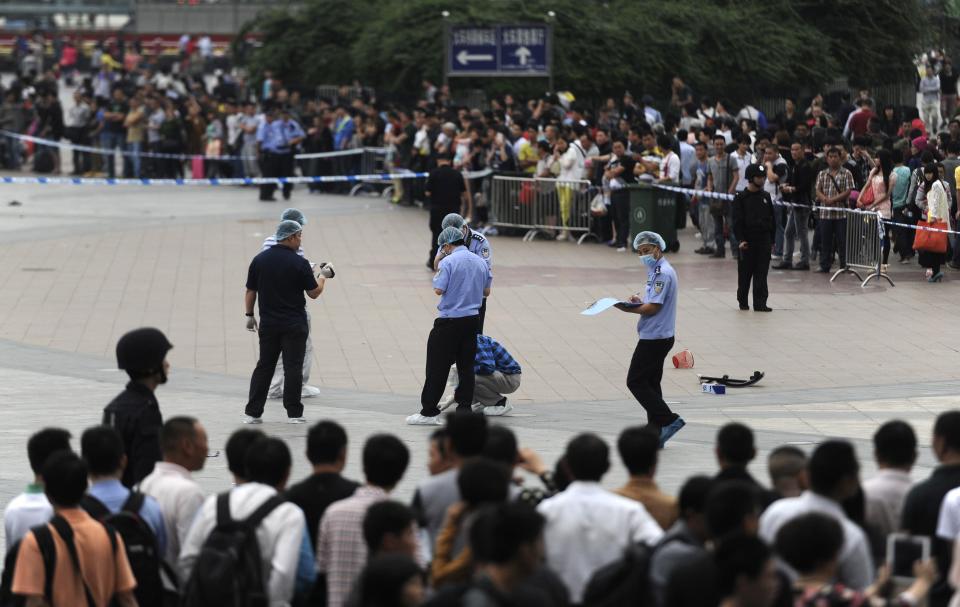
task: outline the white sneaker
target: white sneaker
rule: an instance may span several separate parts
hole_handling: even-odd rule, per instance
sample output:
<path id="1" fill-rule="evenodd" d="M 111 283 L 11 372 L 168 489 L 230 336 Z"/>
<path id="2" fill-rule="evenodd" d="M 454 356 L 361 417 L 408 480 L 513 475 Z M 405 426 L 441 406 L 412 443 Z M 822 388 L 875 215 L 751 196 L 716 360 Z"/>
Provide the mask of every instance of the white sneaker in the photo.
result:
<path id="1" fill-rule="evenodd" d="M 299 417 L 290 417 L 287 419 L 287 423 L 290 424 L 302 424 L 307 423 L 307 421 L 305 417 L 301 416 Z"/>
<path id="2" fill-rule="evenodd" d="M 440 426 L 443 424 L 442 423 L 439 415 L 431 417 L 425 416 L 419 413 L 406 417 L 406 425 Z"/>
<path id="3" fill-rule="evenodd" d="M 262 419 L 258 417 L 254 417 L 247 415 L 245 415 L 241 423 L 253 425 L 262 424 Z"/>
<path id="4" fill-rule="evenodd" d="M 626 252 L 627 249 L 624 247 L 620 247 L 616 249 L 618 253 Z"/>
<path id="5" fill-rule="evenodd" d="M 479 403 L 474 403 L 472 406 L 472 411 L 476 413 L 478 413 L 482 412 L 485 408 L 483 404 Z"/>
<path id="6" fill-rule="evenodd" d="M 314 397 L 319 396 L 321 392 L 320 389 L 314 386 L 304 385 L 302 388 L 301 398 L 310 398 Z"/>
<path id="7" fill-rule="evenodd" d="M 502 416 L 510 412 L 513 408 L 511 404 L 508 403 L 502 406 L 497 406 L 483 407 L 482 411 L 485 416 Z"/>

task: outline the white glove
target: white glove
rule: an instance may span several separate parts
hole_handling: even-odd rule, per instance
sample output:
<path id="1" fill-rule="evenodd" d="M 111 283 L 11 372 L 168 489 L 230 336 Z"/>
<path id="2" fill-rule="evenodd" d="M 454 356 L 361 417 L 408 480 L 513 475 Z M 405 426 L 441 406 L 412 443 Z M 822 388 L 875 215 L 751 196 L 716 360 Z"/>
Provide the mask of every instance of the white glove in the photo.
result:
<path id="1" fill-rule="evenodd" d="M 258 328 L 257 322 L 254 316 L 247 316 L 246 319 L 246 330 L 253 332 L 257 332 Z"/>
<path id="2" fill-rule="evenodd" d="M 327 279 L 331 279 L 335 276 L 334 265 L 324 262 L 319 265 L 319 275 Z"/>

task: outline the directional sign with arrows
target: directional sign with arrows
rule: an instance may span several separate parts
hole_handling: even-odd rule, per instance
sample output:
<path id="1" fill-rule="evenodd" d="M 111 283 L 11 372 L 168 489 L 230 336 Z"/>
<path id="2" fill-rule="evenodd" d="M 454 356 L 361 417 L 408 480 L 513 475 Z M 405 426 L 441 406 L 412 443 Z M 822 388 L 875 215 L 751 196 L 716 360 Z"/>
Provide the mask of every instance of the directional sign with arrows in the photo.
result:
<path id="1" fill-rule="evenodd" d="M 447 74 L 453 76 L 550 76 L 550 45 L 551 39 L 549 26 L 541 24 L 527 25 L 506 25 L 474 27 L 458 26 L 450 28 L 447 50 Z"/>
<path id="2" fill-rule="evenodd" d="M 454 27 L 450 33 L 449 50 L 450 64 L 448 68 L 451 74 L 458 73 L 465 75 L 497 71 L 498 40 L 498 30 L 494 27 Z"/>
<path id="3" fill-rule="evenodd" d="M 548 35 L 547 26 L 539 25 L 529 26 L 500 26 L 500 70 L 506 72 L 525 72 L 544 75 L 548 73 Z"/>

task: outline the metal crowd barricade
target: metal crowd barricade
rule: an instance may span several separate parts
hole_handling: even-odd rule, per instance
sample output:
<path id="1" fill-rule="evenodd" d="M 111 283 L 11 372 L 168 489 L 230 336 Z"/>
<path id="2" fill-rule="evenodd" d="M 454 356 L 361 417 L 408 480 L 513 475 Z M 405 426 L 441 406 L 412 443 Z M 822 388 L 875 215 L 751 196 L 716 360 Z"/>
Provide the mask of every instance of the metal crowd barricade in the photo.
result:
<path id="1" fill-rule="evenodd" d="M 538 233 L 548 234 L 562 230 L 580 234 L 578 244 L 590 237 L 600 239 L 591 230 L 590 202 L 592 195 L 590 182 L 585 180 L 562 181 L 555 179 L 518 177 L 494 175 L 492 183 L 490 201 L 490 224 L 499 228 L 516 228 L 528 230 L 522 240 L 532 241 Z M 561 205 L 570 207 L 567 226 L 562 225 Z"/>
<path id="2" fill-rule="evenodd" d="M 356 172 L 347 174 L 355 174 L 370 175 L 390 172 L 386 150 L 382 148 L 363 148 L 361 153 L 343 157 Z M 384 196 L 392 195 L 394 187 L 390 182 L 377 181 L 379 182 L 371 181 L 367 182 L 359 182 L 351 188 L 350 195 L 354 196 L 360 193 L 373 194 Z"/>
<path id="3" fill-rule="evenodd" d="M 846 216 L 845 243 L 845 266 L 836 271 L 830 279 L 831 283 L 840 275 L 849 273 L 855 275 L 861 282 L 861 287 L 865 287 L 871 279 L 875 279 L 879 282 L 881 278 L 885 280 L 893 287 L 894 283 L 887 273 L 883 271 L 882 258 L 883 225 L 881 215 L 877 212 L 848 209 L 844 209 Z M 866 278 L 862 277 L 857 268 L 870 271 Z"/>

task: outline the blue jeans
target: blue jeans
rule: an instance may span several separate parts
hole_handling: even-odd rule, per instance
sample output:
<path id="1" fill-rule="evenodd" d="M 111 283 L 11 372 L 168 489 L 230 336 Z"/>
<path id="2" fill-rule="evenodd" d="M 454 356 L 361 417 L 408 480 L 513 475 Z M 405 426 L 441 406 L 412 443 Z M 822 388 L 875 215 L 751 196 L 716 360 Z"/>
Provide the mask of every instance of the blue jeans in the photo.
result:
<path id="1" fill-rule="evenodd" d="M 129 157 L 132 170 L 132 177 L 139 179 L 141 176 L 141 162 L 142 160 L 140 154 L 142 150 L 142 142 L 128 142 L 126 145 L 128 151 L 133 155 Z"/>
<path id="2" fill-rule="evenodd" d="M 798 238 L 800 242 L 801 265 L 808 265 L 810 256 L 810 245 L 808 235 L 808 224 L 809 216 L 811 211 L 809 207 L 794 207 L 789 209 L 787 223 L 784 232 L 784 251 L 783 261 L 787 263 L 792 263 L 795 243 Z"/>
<path id="3" fill-rule="evenodd" d="M 124 146 L 124 134 L 105 131 L 100 134 L 100 144 L 103 151 L 103 157 L 104 167 L 109 178 L 114 178 L 116 174 L 114 150 L 118 148 L 122 150 Z"/>
<path id="4" fill-rule="evenodd" d="M 780 204 L 773 204 L 775 228 L 774 249 L 774 256 L 782 257 L 783 253 L 784 237 L 785 229 L 784 222 L 784 218 L 786 207 Z"/>

